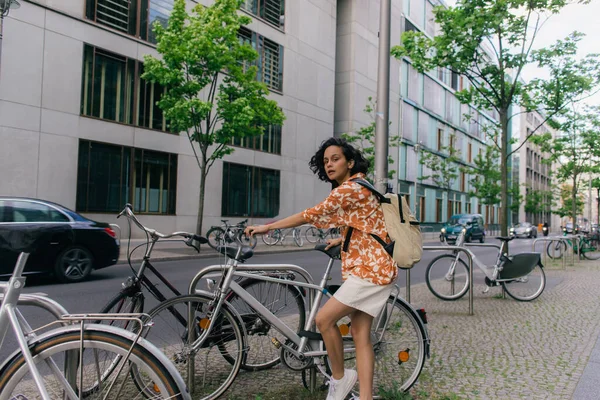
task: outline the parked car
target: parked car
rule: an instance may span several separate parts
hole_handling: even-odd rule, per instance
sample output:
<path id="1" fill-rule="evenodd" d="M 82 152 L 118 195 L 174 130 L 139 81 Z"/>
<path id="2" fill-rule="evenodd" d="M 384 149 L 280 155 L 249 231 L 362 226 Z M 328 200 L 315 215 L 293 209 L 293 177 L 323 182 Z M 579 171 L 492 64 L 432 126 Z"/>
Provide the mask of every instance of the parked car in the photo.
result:
<path id="1" fill-rule="evenodd" d="M 537 238 L 537 227 L 529 222 L 516 223 L 517 224 L 510 228 L 510 234 L 518 238 L 520 237 L 525 238 Z"/>
<path id="2" fill-rule="evenodd" d="M 446 241 L 450 244 L 454 244 L 460 231 L 464 228 L 466 229 L 465 238 L 465 242 L 469 243 L 473 240 L 478 240 L 483 244 L 485 241 L 485 234 L 483 218 L 480 214 L 459 214 L 451 217 L 441 230 L 441 234 Z"/>
<path id="3" fill-rule="evenodd" d="M 26 224 L 37 223 L 70 224 L 74 233 L 73 241 L 69 241 L 63 237 L 57 237 L 30 255 L 25 268 L 25 273 L 49 273 L 54 275 L 62 282 L 78 282 L 86 279 L 93 270 L 113 265 L 118 261 L 120 244 L 116 233 L 108 223 L 92 221 L 69 209 L 54 203 L 37 199 L 10 197 L 0 197 L 0 224 Z M 0 250 L 0 276 L 10 276 L 14 268 L 19 253 L 4 250 Z"/>

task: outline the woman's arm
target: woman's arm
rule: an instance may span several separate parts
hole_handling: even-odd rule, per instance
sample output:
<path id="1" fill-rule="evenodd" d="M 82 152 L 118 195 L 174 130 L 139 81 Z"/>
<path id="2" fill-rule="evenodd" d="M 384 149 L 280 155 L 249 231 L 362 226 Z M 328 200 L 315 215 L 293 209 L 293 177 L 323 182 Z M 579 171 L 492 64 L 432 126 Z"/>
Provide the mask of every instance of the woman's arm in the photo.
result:
<path id="1" fill-rule="evenodd" d="M 262 234 L 268 232 L 269 230 L 289 228 L 299 226 L 306 223 L 302 212 L 298 213 L 275 222 L 268 225 L 248 226 L 245 231 L 246 235 Z"/>

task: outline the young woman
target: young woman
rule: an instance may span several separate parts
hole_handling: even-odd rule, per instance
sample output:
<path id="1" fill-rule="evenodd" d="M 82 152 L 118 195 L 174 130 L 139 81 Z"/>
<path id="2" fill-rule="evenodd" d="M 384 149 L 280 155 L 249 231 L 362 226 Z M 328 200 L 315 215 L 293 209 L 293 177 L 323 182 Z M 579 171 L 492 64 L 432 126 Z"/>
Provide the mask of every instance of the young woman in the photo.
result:
<path id="1" fill-rule="evenodd" d="M 343 284 L 317 314 L 316 323 L 325 343 L 330 361 L 332 373 L 327 400 L 343 400 L 350 393 L 358 378 L 360 389 L 360 400 L 371 400 L 373 395 L 374 354 L 370 336 L 372 322 L 386 303 L 397 275 L 397 266 L 392 258 L 370 234 L 384 238 L 388 237 L 384 222 L 383 213 L 377 198 L 367 189 L 350 180 L 354 178 L 364 178 L 370 164 L 362 154 L 344 140 L 335 137 L 324 141 L 309 163 L 311 169 L 321 180 L 332 183 L 333 189 L 327 198 L 321 203 L 304 211 L 268 225 L 250 226 L 245 230 L 247 234 L 263 234 L 272 229 L 288 228 L 310 223 L 320 228 L 342 227 L 342 238 L 328 241 L 328 248 L 341 244 L 348 226 L 354 228 L 347 251 L 342 251 L 342 274 Z M 342 337 L 337 326 L 338 320 L 349 315 L 351 320 L 351 332 L 356 349 L 356 361 L 358 372 L 344 368 Z"/>

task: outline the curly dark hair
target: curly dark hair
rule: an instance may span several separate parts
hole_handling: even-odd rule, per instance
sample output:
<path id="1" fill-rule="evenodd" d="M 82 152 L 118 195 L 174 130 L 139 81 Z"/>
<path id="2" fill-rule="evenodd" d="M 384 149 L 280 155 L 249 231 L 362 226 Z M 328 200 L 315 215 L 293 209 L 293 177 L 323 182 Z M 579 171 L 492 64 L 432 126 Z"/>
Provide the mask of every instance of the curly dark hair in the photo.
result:
<path id="1" fill-rule="evenodd" d="M 329 179 L 326 172 L 324 162 L 324 154 L 326 149 L 331 146 L 336 146 L 340 147 L 347 161 L 354 161 L 354 164 L 350 171 L 351 175 L 358 173 L 367 173 L 371 163 L 364 157 L 360 151 L 355 148 L 344 139 L 332 137 L 324 141 L 309 162 L 310 169 L 317 175 L 320 180 L 331 183 L 333 188 L 337 187 L 338 183 Z"/>

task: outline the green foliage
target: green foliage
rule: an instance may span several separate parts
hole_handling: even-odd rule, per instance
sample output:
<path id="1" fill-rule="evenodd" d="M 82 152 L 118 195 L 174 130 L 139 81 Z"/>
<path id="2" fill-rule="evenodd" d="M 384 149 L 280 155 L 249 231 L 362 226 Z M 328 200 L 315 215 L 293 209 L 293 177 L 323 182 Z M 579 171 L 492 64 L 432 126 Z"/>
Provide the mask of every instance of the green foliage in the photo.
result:
<path id="1" fill-rule="evenodd" d="M 484 205 L 492 205 L 500 203 L 499 195 L 501 191 L 501 187 L 500 183 L 501 175 L 500 169 L 498 163 L 498 149 L 493 145 L 488 145 L 483 154 L 478 154 L 474 160 L 474 165 L 461 168 L 467 173 L 474 176 L 470 183 L 474 190 L 469 193 L 479 199 Z"/>
<path id="2" fill-rule="evenodd" d="M 513 183 L 510 190 L 511 203 L 510 206 L 511 211 L 518 213 L 520 206 L 523 201 L 523 197 L 521 194 L 520 187 L 516 181 L 517 180 L 513 180 Z"/>
<path id="3" fill-rule="evenodd" d="M 215 161 L 234 151 L 230 146 L 232 138 L 261 135 L 269 124 L 283 124 L 284 116 L 276 102 L 267 98 L 269 93 L 266 85 L 255 80 L 258 68 L 254 65 L 259 55 L 252 47 L 238 38 L 239 27 L 250 23 L 250 18 L 238 12 L 242 0 L 217 0 L 208 8 L 198 3 L 188 15 L 185 0 L 176 0 L 166 28 L 157 23 L 153 27 L 158 41 L 157 50 L 162 57 L 145 56 L 143 79 L 161 84 L 166 90 L 158 104 L 169 122 L 171 131 L 187 133 L 200 169 L 200 202 L 197 230 L 201 231 L 205 182 L 207 174 Z"/>
<path id="4" fill-rule="evenodd" d="M 552 200 L 553 198 L 552 191 L 548 191 L 533 189 L 529 189 L 525 198 L 525 203 L 524 208 L 525 212 L 537 214 L 551 211 Z"/>
<path id="5" fill-rule="evenodd" d="M 535 143 L 539 145 L 542 150 L 550 154 L 548 161 L 556 164 L 552 175 L 560 182 L 569 182 L 568 186 L 563 185 L 561 189 L 561 196 L 562 202 L 556 213 L 562 216 L 568 215 L 575 221 L 578 214 L 582 212 L 583 203 L 579 204 L 578 194 L 582 177 L 595 172 L 597 168 L 597 160 L 600 156 L 600 107 L 587 107 L 581 110 L 573 109 L 563 113 L 560 120 L 559 131 L 554 138 L 548 134 L 535 137 Z M 565 187 L 570 188 L 570 201 L 566 201 Z M 570 213 L 565 211 L 570 208 Z"/>
<path id="6" fill-rule="evenodd" d="M 375 113 L 376 104 L 372 97 L 368 97 L 367 103 L 363 111 L 371 117 L 371 123 L 361 128 L 356 132 L 344 133 L 340 136 L 359 149 L 365 157 L 366 159 L 370 161 L 370 166 L 367 174 L 370 180 L 374 182 L 375 154 L 375 131 L 376 125 L 374 111 Z M 400 143 L 400 136 L 392 135 L 388 139 L 388 145 L 389 149 L 398 148 Z M 388 179 L 392 179 L 396 171 L 394 170 L 388 170 Z M 388 156 L 388 164 L 392 165 L 394 161 L 391 156 Z"/>
<path id="7" fill-rule="evenodd" d="M 435 185 L 448 192 L 452 189 L 454 183 L 458 177 L 459 171 L 458 163 L 460 160 L 460 152 L 452 146 L 440 146 L 440 151 L 443 155 L 437 154 L 432 152 L 424 151 L 421 154 L 419 162 L 431 171 L 431 175 L 425 175 L 418 178 L 421 181 L 429 179 L 433 180 Z M 451 135 L 450 140 L 451 144 L 456 139 L 455 135 Z"/>
<path id="8" fill-rule="evenodd" d="M 503 235 L 507 233 L 508 193 L 510 189 L 508 183 L 509 156 L 520 148 L 529 138 L 524 139 L 520 145 L 510 152 L 508 133 L 511 117 L 509 111 L 514 104 L 521 107 L 526 111 L 539 111 L 552 121 L 554 116 L 564 111 L 566 107 L 586 97 L 600 82 L 600 60 L 598 55 L 590 55 L 581 60 L 576 59 L 577 43 L 583 35 L 575 33 L 551 46 L 537 50 L 532 50 L 539 32 L 546 18 L 559 12 L 567 4 L 568 0 L 459 0 L 455 7 L 439 6 L 434 9 L 435 20 L 439 27 L 439 35 L 431 39 L 420 32 L 405 32 L 402 36 L 402 44 L 393 48 L 391 53 L 398 58 L 409 56 L 415 69 L 421 72 L 430 71 L 438 67 L 445 68 L 464 76 L 468 82 L 467 87 L 456 94 L 461 103 L 473 105 L 480 110 L 496 110 L 499 116 L 497 123 L 500 133 L 498 144 L 500 159 L 499 167 L 502 185 L 501 195 L 503 214 L 501 218 Z M 551 76 L 547 79 L 538 78 L 528 83 L 522 81 L 521 72 L 528 64 L 535 64 L 547 69 Z M 534 127 L 532 133 L 536 132 L 539 127 Z"/>
<path id="9" fill-rule="evenodd" d="M 573 191 L 572 186 L 567 184 L 560 185 L 557 202 L 555 205 L 557 207 L 553 209 L 552 212 L 560 216 L 561 218 L 568 217 L 573 218 L 572 195 Z M 584 206 L 584 199 L 582 193 L 578 193 L 576 196 L 576 208 L 575 215 L 579 215 L 583 212 Z"/>

